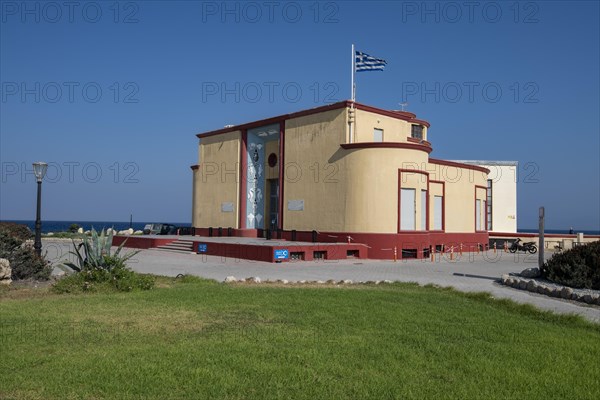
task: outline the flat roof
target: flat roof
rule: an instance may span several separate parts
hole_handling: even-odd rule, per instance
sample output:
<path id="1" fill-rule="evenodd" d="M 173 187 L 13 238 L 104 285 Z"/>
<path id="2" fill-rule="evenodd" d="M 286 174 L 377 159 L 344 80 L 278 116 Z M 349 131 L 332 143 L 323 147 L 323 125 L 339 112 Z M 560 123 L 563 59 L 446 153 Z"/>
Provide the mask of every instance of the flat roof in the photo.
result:
<path id="1" fill-rule="evenodd" d="M 223 128 L 211 131 L 203 132 L 196 135 L 199 138 L 221 134 L 240 130 L 249 129 L 271 124 L 280 123 L 286 120 L 343 108 L 348 108 L 353 106 L 357 109 L 402 120 L 413 123 L 431 127 L 428 121 L 417 119 L 415 114 L 407 111 L 391 110 L 386 110 L 347 100 L 327 105 L 321 106 L 288 114 L 285 114 L 269 118 L 236 125 L 228 125 Z"/>

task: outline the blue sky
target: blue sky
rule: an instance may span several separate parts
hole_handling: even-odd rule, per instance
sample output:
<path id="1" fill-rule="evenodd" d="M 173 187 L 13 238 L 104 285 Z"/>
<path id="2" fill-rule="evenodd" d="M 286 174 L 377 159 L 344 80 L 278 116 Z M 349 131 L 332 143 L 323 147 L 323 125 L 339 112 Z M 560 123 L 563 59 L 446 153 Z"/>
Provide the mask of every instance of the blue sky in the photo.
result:
<path id="1" fill-rule="evenodd" d="M 34 219 L 35 185 L 30 170 L 32 161 L 43 160 L 52 164 L 44 187 L 43 218 L 50 220 L 128 220 L 131 213 L 137 221 L 189 222 L 191 218 L 191 165 L 197 163 L 196 133 L 344 100 L 350 97 L 350 46 L 388 61 L 386 71 L 358 74 L 357 101 L 385 109 L 398 109 L 401 102 L 408 102 L 407 110 L 432 123 L 428 136 L 434 147 L 433 157 L 447 159 L 518 160 L 518 225 L 523 228 L 536 227 L 538 206 L 546 206 L 547 228 L 600 229 L 600 55 L 599 2 L 479 2 L 470 9 L 467 2 L 194 2 L 26 2 L 2 1 L 0 34 L 0 158 L 1 164 L 0 219 Z"/>

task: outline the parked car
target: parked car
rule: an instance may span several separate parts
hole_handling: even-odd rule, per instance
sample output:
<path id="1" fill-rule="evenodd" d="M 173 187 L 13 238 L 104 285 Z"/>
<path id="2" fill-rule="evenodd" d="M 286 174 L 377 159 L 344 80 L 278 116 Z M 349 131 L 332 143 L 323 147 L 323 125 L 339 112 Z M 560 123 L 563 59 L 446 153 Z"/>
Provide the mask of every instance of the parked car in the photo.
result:
<path id="1" fill-rule="evenodd" d="M 158 235 L 172 235 L 177 234 L 177 229 L 178 229 L 175 225 L 162 223 L 153 223 L 145 225 L 144 230 L 143 228 L 143 233 L 147 235 L 149 234 Z"/>

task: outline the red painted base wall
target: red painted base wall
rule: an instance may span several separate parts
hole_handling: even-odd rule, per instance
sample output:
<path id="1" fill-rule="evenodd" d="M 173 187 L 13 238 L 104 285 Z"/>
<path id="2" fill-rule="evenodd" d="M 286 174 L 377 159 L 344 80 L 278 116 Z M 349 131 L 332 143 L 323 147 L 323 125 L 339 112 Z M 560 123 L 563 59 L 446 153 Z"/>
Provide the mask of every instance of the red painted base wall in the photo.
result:
<path id="1" fill-rule="evenodd" d="M 397 259 L 413 257 L 415 251 L 417 258 L 428 257 L 430 248 L 443 247 L 445 251 L 449 251 L 452 247 L 457 254 L 462 248 L 462 252 L 474 252 L 488 248 L 489 236 L 487 232 L 467 233 L 421 232 L 400 233 L 396 234 L 331 232 L 317 232 L 315 241 L 323 243 L 345 243 L 350 235 L 352 244 L 365 244 L 368 248 L 367 258 L 374 259 L 394 259 L 394 249 Z M 263 237 L 263 230 L 259 229 L 232 229 L 231 236 L 248 237 Z M 307 231 L 295 231 L 295 241 L 306 242 L 313 242 L 313 232 Z M 279 239 L 277 235 L 281 234 L 281 239 L 291 241 L 293 236 L 293 231 L 282 231 L 278 234 L 275 230 L 272 235 L 273 239 Z M 208 228 L 195 228 L 195 235 L 208 236 Z M 218 237 L 218 229 L 213 227 L 213 237 Z M 227 228 L 222 228 L 222 236 L 227 236 Z"/>
<path id="2" fill-rule="evenodd" d="M 113 246 L 118 246 L 125 242 L 126 242 L 125 247 L 131 248 L 146 249 L 168 244 L 176 240 L 174 239 L 150 238 L 146 236 L 113 236 L 113 240 L 112 242 Z"/>

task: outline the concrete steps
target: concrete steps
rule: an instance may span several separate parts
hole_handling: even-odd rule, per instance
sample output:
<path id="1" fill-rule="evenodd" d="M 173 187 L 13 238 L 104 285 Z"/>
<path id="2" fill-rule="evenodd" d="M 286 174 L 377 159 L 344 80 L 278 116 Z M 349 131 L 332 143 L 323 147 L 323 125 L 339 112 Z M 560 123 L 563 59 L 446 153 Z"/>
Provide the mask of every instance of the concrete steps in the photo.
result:
<path id="1" fill-rule="evenodd" d="M 168 244 L 155 247 L 154 249 L 167 251 L 185 253 L 189 253 L 193 252 L 193 241 L 189 240 L 176 240 Z"/>

